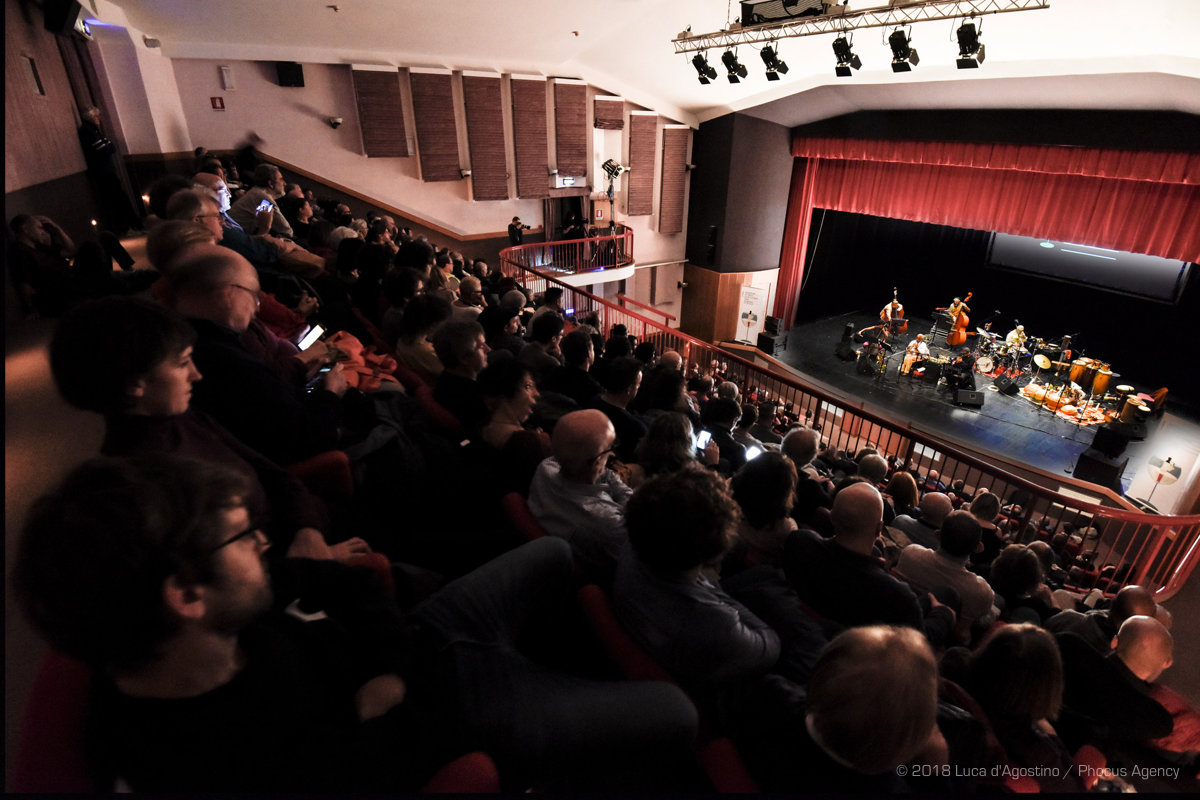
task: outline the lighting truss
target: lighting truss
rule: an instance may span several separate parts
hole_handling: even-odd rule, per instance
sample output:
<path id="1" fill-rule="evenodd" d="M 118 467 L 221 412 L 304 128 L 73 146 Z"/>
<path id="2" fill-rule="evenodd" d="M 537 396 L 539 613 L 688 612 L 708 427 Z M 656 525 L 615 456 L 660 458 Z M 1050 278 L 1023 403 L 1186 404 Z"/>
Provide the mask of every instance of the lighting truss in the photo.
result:
<path id="1" fill-rule="evenodd" d="M 876 8 L 837 13 L 838 6 L 830 8 L 833 13 L 817 16 L 810 16 L 743 29 L 735 25 L 728 30 L 675 38 L 672 43 L 676 54 L 707 50 L 711 48 L 724 49 L 734 48 L 739 45 L 768 43 L 780 39 L 832 33 L 839 34 L 867 28 L 907 26 L 915 22 L 946 20 L 972 16 L 1042 9 L 1049 8 L 1050 0 L 927 0 L 908 5 Z"/>

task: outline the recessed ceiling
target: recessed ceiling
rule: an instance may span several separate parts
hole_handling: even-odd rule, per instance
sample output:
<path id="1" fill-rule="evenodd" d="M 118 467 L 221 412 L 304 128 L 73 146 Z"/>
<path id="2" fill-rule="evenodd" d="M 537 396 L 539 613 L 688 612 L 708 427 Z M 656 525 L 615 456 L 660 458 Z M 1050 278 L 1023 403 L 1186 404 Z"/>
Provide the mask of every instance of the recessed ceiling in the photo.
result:
<path id="1" fill-rule="evenodd" d="M 418 2 L 409 0 L 94 0 L 93 7 L 102 21 L 127 24 L 162 41 L 162 54 L 171 58 L 290 60 L 311 63 L 372 63 L 575 77 L 690 125 L 738 110 L 791 127 L 859 110 L 910 108 L 1049 108 L 1165 110 L 1200 114 L 1200 60 L 1196 56 L 1200 27 L 1200 1 L 1162 0 L 1138 4 L 1123 0 L 1050 0 L 1050 8 L 985 16 L 980 27 L 988 58 L 979 69 L 959 72 L 955 67 L 957 21 L 921 22 L 912 27 L 912 44 L 920 50 L 921 62 L 911 73 L 892 74 L 885 29 L 865 29 L 854 36 L 854 48 L 864 64 L 851 78 L 835 78 L 830 34 L 780 40 L 776 48 L 791 70 L 778 81 L 767 82 L 757 51 L 745 44 L 738 53 L 750 76 L 735 86 L 725 81 L 718 51 L 709 51 L 709 59 L 721 74 L 709 86 L 700 85 L 686 55 L 676 55 L 670 41 L 689 24 L 695 34 L 719 31 L 740 6 L 731 0 L 607 0 L 598 4 L 557 0 Z M 884 5 L 878 0 L 850 3 L 855 10 Z"/>

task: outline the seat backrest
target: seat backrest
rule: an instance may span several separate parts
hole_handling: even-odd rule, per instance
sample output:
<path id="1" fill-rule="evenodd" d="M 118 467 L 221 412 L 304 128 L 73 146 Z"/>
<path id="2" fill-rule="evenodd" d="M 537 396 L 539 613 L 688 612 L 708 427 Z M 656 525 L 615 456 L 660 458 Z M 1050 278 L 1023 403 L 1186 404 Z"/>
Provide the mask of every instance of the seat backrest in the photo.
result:
<path id="1" fill-rule="evenodd" d="M 101 790 L 97 778 L 90 773 L 85 746 L 85 724 L 92 673 L 88 666 L 51 649 L 39 666 L 28 696 L 20 731 L 9 791 L 24 793 L 93 793 Z"/>
<path id="2" fill-rule="evenodd" d="M 674 679 L 656 662 L 638 646 L 623 628 L 613 613 L 609 599 L 602 589 L 594 584 L 587 584 L 578 590 L 578 599 L 594 634 L 606 653 L 629 680 L 653 680 L 675 683 Z"/>
<path id="3" fill-rule="evenodd" d="M 501 497 L 501 504 L 507 517 L 521 535 L 528 541 L 533 541 L 549 534 L 533 515 L 525 497 L 515 490 Z"/>
<path id="4" fill-rule="evenodd" d="M 448 410 L 439 403 L 433 395 L 432 389 L 426 385 L 422 384 L 415 390 L 415 395 L 423 410 L 435 425 L 451 435 L 461 435 L 463 431 L 462 423 Z"/>
<path id="5" fill-rule="evenodd" d="M 350 499 L 354 493 L 354 481 L 349 456 L 342 450 L 330 450 L 288 466 L 287 471 L 304 485 L 310 492 L 328 501 L 338 501 Z"/>
<path id="6" fill-rule="evenodd" d="M 487 754 L 480 752 L 472 752 L 458 758 L 438 770 L 421 789 L 421 793 L 450 793 L 459 794 L 482 793 L 498 793 L 500 789 L 500 781 L 496 766 Z"/>

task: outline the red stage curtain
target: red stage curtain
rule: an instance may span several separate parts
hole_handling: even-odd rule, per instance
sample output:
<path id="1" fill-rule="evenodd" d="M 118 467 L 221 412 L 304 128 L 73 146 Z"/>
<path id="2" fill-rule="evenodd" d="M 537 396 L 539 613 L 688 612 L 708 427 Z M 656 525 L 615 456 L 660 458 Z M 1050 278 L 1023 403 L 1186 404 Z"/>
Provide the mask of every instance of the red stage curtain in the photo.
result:
<path id="1" fill-rule="evenodd" d="M 812 208 L 822 208 L 937 224 L 1049 238 L 1191 261 L 1200 261 L 1200 154 L 1140 152 L 1052 146 L 795 138 L 793 142 L 794 169 L 775 310 L 791 324 L 801 283 Z"/>

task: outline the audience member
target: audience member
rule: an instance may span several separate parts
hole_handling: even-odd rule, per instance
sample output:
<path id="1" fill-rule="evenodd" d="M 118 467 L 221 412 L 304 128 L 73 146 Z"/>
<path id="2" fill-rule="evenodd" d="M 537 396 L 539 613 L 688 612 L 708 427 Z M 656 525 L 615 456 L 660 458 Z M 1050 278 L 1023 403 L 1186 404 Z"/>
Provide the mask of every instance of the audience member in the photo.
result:
<path id="1" fill-rule="evenodd" d="M 1002 608 L 1000 618 L 1006 622 L 1027 622 L 1040 626 L 1057 613 L 1049 587 L 1044 583 L 1041 563 L 1035 552 L 1024 545 L 1015 544 L 1006 546 L 992 564 L 988 580 L 1000 601 L 996 604 Z"/>
<path id="2" fill-rule="evenodd" d="M 791 514 L 798 474 L 793 463 L 787 456 L 776 453 L 764 453 L 755 459 L 746 462 L 731 479 L 732 493 L 742 512 L 742 518 L 738 530 L 738 542 L 730 554 L 744 565 L 763 563 L 779 566 L 787 537 L 798 528 Z M 726 569 L 723 574 L 730 574 Z"/>
<path id="3" fill-rule="evenodd" d="M 750 431 L 751 435 L 763 442 L 769 444 L 781 444 L 783 437 L 776 433 L 774 428 L 777 406 L 773 401 L 766 400 L 759 402 L 757 421 Z"/>
<path id="4" fill-rule="evenodd" d="M 284 193 L 286 183 L 279 168 L 270 164 L 259 164 L 253 172 L 253 187 L 232 205 L 229 212 L 232 217 L 247 232 L 253 234 L 271 233 L 277 236 L 290 239 L 293 235 L 293 229 L 276 202 Z"/>
<path id="5" fill-rule="evenodd" d="M 561 338 L 559 345 L 563 365 L 549 368 L 543 373 L 541 386 L 544 391 L 557 393 L 569 398 L 581 407 L 589 406 L 604 388 L 588 373 L 594 361 L 594 350 L 591 338 L 586 329 L 578 328 Z M 535 319 L 532 327 L 536 329 L 540 323 Z"/>
<path id="6" fill-rule="evenodd" d="M 1156 617 L 1159 610 L 1150 591 L 1141 586 L 1131 585 L 1120 588 L 1108 609 L 1083 612 L 1069 609 L 1062 611 L 1046 621 L 1045 626 L 1053 634 L 1070 633 L 1075 634 L 1097 652 L 1103 655 L 1110 652 L 1111 644 L 1123 622 L 1133 616 Z"/>
<path id="7" fill-rule="evenodd" d="M 542 430 L 532 430 L 525 427 L 540 394 L 528 368 L 513 358 L 499 360 L 483 369 L 479 374 L 478 383 L 489 412 L 488 419 L 480 431 L 480 438 L 495 452 L 495 481 L 502 494 L 513 490 L 527 496 L 533 476 L 541 462 L 551 455 L 550 439 Z"/>
<path id="8" fill-rule="evenodd" d="M 1007 542 L 995 521 L 999 513 L 1000 505 L 998 495 L 981 491 L 970 504 L 969 510 L 980 525 L 982 532 L 981 549 L 972 555 L 971 562 L 978 567 L 986 567 L 992 563 Z"/>
<path id="9" fill-rule="evenodd" d="M 586 577 L 605 586 L 610 584 L 618 553 L 626 539 L 622 511 L 632 491 L 607 465 L 615 439 L 615 431 L 605 414 L 596 410 L 582 410 L 565 414 L 554 427 L 551 444 L 553 456 L 543 461 L 536 472 L 530 489 L 529 506 L 534 516 L 548 533 L 567 540 L 571 545 L 578 565 Z"/>
<path id="10" fill-rule="evenodd" d="M 430 386 L 435 385 L 443 371 L 443 364 L 435 350 L 430 337 L 452 315 L 449 306 L 443 299 L 425 294 L 420 294 L 413 298 L 406 306 L 398 327 L 399 335 L 393 345 L 396 361 L 415 373 Z"/>
<path id="11" fill-rule="evenodd" d="M 613 424 L 617 438 L 616 451 L 619 458 L 626 463 L 639 461 L 638 449 L 647 431 L 646 425 L 627 410 L 639 391 L 642 381 L 643 363 L 633 358 L 621 358 L 612 362 L 606 372 L 602 393 L 594 397 L 587 405 L 603 412 Z M 564 356 L 568 349 L 564 338 Z"/>
<path id="12" fill-rule="evenodd" d="M 797 470 L 798 477 L 793 517 L 800 525 L 822 527 L 821 532 L 832 535 L 832 530 L 817 520 L 819 509 L 828 510 L 832 504 L 832 482 L 820 475 L 812 465 L 820 444 L 820 434 L 808 427 L 790 431 L 781 443 L 781 452 L 791 459 Z"/>
<path id="13" fill-rule="evenodd" d="M 455 417 L 468 435 L 474 435 L 486 421 L 487 409 L 477 382 L 478 375 L 486 365 L 489 348 L 486 344 L 482 327 L 475 321 L 458 321 L 451 319 L 439 326 L 432 334 L 432 345 L 443 369 L 435 384 L 433 392 L 434 399 Z"/>
<path id="14" fill-rule="evenodd" d="M 939 546 L 937 534 L 945 519 L 953 510 L 953 503 L 946 494 L 939 492 L 926 492 L 919 501 L 919 515 L 915 517 L 905 514 L 898 515 L 891 523 L 891 527 L 900 530 L 913 543 L 934 550 Z"/>
<path id="15" fill-rule="evenodd" d="M 705 405 L 701 416 L 704 424 L 704 429 L 711 433 L 712 441 L 717 443 L 721 459 L 719 469 L 723 474 L 731 475 L 746 463 L 746 448 L 735 440 L 732 435 L 733 428 L 741 416 L 740 406 L 733 400 L 713 399 Z"/>
<path id="16" fill-rule="evenodd" d="M 530 341 L 522 348 L 518 357 L 531 368 L 539 384 L 557 368 L 562 366 L 559 344 L 564 326 L 564 319 L 558 313 L 544 313 L 534 317 L 530 324 Z"/>

